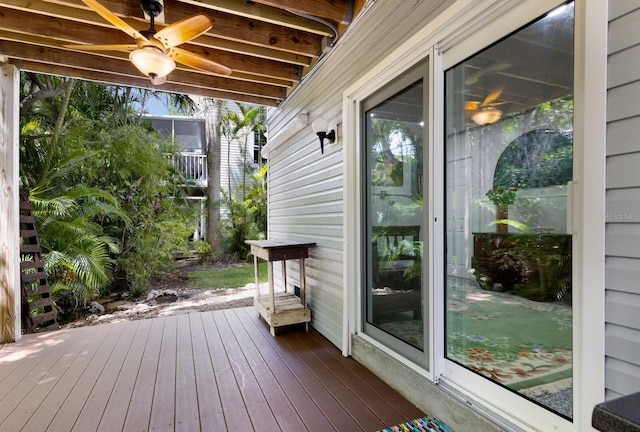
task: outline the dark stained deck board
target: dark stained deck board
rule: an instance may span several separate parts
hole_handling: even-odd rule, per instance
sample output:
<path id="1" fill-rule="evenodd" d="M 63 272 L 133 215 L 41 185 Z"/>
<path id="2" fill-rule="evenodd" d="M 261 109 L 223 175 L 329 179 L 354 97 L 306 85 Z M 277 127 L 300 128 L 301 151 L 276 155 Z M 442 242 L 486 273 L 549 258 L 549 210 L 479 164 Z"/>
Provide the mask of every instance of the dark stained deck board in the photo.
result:
<path id="1" fill-rule="evenodd" d="M 217 327 L 228 358 L 230 362 L 231 370 L 234 376 L 248 412 L 250 421 L 254 429 L 267 431 L 276 431 L 281 430 L 267 401 L 258 384 L 257 379 L 250 367 L 239 344 L 235 338 L 234 332 L 223 313 L 213 315 Z"/>
<path id="2" fill-rule="evenodd" d="M 324 432 L 333 430 L 333 427 L 324 414 L 296 377 L 271 344 L 262 342 L 269 340 L 260 331 L 256 326 L 256 321 L 248 314 L 246 309 L 234 309 L 232 311 L 243 325 L 247 333 L 254 342 L 257 350 L 263 358 L 270 369 L 276 377 L 281 387 L 293 402 L 298 414 L 304 422 L 307 429 L 313 432 Z"/>
<path id="3" fill-rule="evenodd" d="M 177 316 L 170 316 L 165 319 L 162 341 L 158 363 L 156 382 L 153 397 L 153 404 L 151 408 L 151 416 L 148 431 L 159 431 L 174 430 L 175 422 L 176 375 L 177 324 Z"/>
<path id="4" fill-rule="evenodd" d="M 338 391 L 337 394 L 347 397 L 350 400 L 335 399 L 336 391 L 331 387 L 336 383 L 330 382 L 323 382 L 316 376 L 314 372 L 292 348 L 286 343 L 286 339 L 292 337 L 292 333 L 284 333 L 292 330 L 291 327 L 280 330 L 280 336 L 269 340 L 270 334 L 267 326 L 261 322 L 256 326 L 261 332 L 266 341 L 274 342 L 274 346 L 281 357 L 304 387 L 306 392 L 313 398 L 318 406 L 337 431 L 353 431 L 364 430 L 356 421 L 349 411 L 346 405 L 352 405 L 353 399 L 345 392 Z M 369 412 L 375 418 L 375 413 Z"/>
<path id="5" fill-rule="evenodd" d="M 152 328 L 145 346 L 143 357 L 139 368 L 125 420 L 123 430 L 135 432 L 148 430 L 157 375 L 158 361 L 165 323 L 165 319 L 152 320 Z"/>
<path id="6" fill-rule="evenodd" d="M 337 350 L 325 350 L 326 345 L 319 339 L 312 337 L 318 333 L 309 337 L 295 338 L 296 345 L 292 346 L 307 362 L 315 370 L 322 371 L 323 374 L 333 374 L 339 380 L 367 407 L 375 407 L 375 412 L 384 425 L 392 424 L 397 419 L 409 414 L 411 418 L 421 415 L 421 411 L 409 402 L 403 408 L 388 400 L 388 394 L 398 394 L 380 380 L 367 380 L 362 378 L 365 374 L 356 374 L 353 370 L 348 368 L 347 363 L 352 364 L 358 362 L 345 362 L 342 357 L 336 357 Z M 384 384 L 376 389 L 371 384 Z M 370 418 L 370 415 L 365 414 L 365 418 Z"/>
<path id="7" fill-rule="evenodd" d="M 215 321 L 213 313 L 204 313 L 202 318 L 206 329 L 207 342 L 209 346 L 217 388 L 221 398 L 221 402 L 226 429 L 230 431 L 237 430 L 250 430 L 249 421 L 249 414 L 237 382 L 233 373 L 230 361 L 224 348 L 220 334 Z"/>
<path id="8" fill-rule="evenodd" d="M 60 357 L 53 361 L 46 359 L 41 363 L 15 387 L 15 391 L 9 396 L 8 401 L 3 400 L 0 410 L 3 418 L 9 410 L 10 416 L 0 426 L 0 430 L 16 431 L 22 429 L 39 407 L 42 402 L 61 379 L 73 379 L 73 366 L 78 367 L 78 363 L 94 353 L 104 338 L 113 328 L 98 329 L 99 338 L 93 338 L 91 333 L 87 332 Z M 43 410 L 41 415 L 46 416 L 50 413 Z"/>
<path id="9" fill-rule="evenodd" d="M 33 432 L 54 431 L 224 431 L 373 431 L 422 416 L 422 412 L 352 359 L 343 357 L 338 349 L 315 331 L 304 332 L 304 326 L 282 329 L 277 337 L 272 337 L 266 324 L 253 307 L 207 312 L 62 330 L 46 335 L 27 335 L 18 343 L 0 347 L 0 430 Z"/>
<path id="10" fill-rule="evenodd" d="M 78 331 L 67 337 L 61 338 L 51 337 L 51 342 L 53 347 L 45 358 L 37 355 L 31 355 L 22 343 L 3 345 L 0 354 L 1 361 L 0 374 L 2 378 L 0 381 L 0 425 L 5 418 L 5 412 L 6 402 L 3 404 L 3 400 L 10 392 L 15 401 L 16 395 L 15 391 L 15 386 L 19 384 L 24 387 L 24 380 L 33 380 L 39 374 L 45 374 L 47 369 L 57 362 L 65 353 L 75 345 L 82 344 L 81 340 L 84 335 L 82 331 Z M 45 334 L 35 334 L 33 338 L 36 341 L 44 340 Z"/>
<path id="11" fill-rule="evenodd" d="M 95 430 L 104 431 L 122 430 L 129 405 L 147 341 L 150 335 L 153 320 L 142 320 L 137 327 L 125 359 L 121 362 L 119 374 L 115 380 L 107 373 L 103 372 L 102 378 L 114 381 L 111 392 L 92 392 L 92 396 L 88 400 L 74 425 L 73 430 L 78 432 Z M 103 388 L 102 384 L 98 383 L 96 388 Z M 105 381 L 104 388 L 109 385 Z"/>
<path id="12" fill-rule="evenodd" d="M 352 373 L 360 378 L 371 389 L 383 397 L 386 403 L 394 407 L 403 417 L 413 419 L 424 416 L 423 412 L 389 385 L 380 379 L 367 379 L 371 377 L 371 372 L 361 364 L 356 361 L 343 361 L 344 358 L 340 351 L 336 350 L 333 345 L 325 344 L 326 340 L 318 332 L 311 332 L 308 338 L 303 339 L 303 341 L 312 340 L 322 348 L 324 352 L 340 361 L 341 365 Z M 394 424 L 393 422 L 388 424 Z"/>
<path id="13" fill-rule="evenodd" d="M 113 325 L 102 340 L 95 338 L 89 341 L 84 351 L 77 356 L 68 359 L 71 364 L 56 364 L 29 394 L 26 399 L 28 403 L 22 402 L 18 408 L 23 411 L 28 418 L 24 426 L 16 424 L 12 427 L 23 427 L 28 430 L 45 430 L 56 415 L 63 401 L 69 396 L 80 380 L 87 373 L 91 375 L 90 380 L 94 375 L 94 366 L 100 368 L 103 357 L 111 352 L 124 328 L 122 325 Z M 32 416 L 34 404 L 42 415 Z M 19 418 L 14 415 L 14 419 Z"/>
<path id="14" fill-rule="evenodd" d="M 139 323 L 135 321 L 135 326 L 118 323 L 114 325 L 120 332 L 113 331 L 109 335 L 109 341 L 105 340 L 90 363 L 86 367 L 81 376 L 65 398 L 61 395 L 57 403 L 59 408 L 51 422 L 42 424 L 41 430 L 52 431 L 68 431 L 72 429 L 81 412 L 85 409 L 94 412 L 94 416 L 99 420 L 107 399 L 113 388 L 114 382 L 113 377 L 118 375 L 122 366 L 122 360 L 128 351 L 135 334 L 135 329 Z M 50 396 L 47 400 L 54 399 Z M 28 423 L 27 427 L 32 428 Z"/>
<path id="15" fill-rule="evenodd" d="M 300 358 L 295 353 L 292 349 L 283 342 L 283 337 L 279 335 L 278 342 L 274 346 L 282 359 L 300 382 L 306 391 L 316 403 L 324 415 L 331 423 L 335 430 L 340 431 L 355 431 L 362 430 L 353 417 L 345 409 L 345 405 L 343 400 L 337 400 L 327 387 L 331 387 L 331 383 L 323 383 L 311 372 Z M 271 336 L 266 327 L 258 326 L 262 332 L 264 337 Z"/>
<path id="16" fill-rule="evenodd" d="M 226 430 L 220 394 L 215 377 L 210 351 L 206 336 L 203 319 L 204 313 L 197 314 L 189 314 L 192 335 L 194 366 L 198 397 L 198 406 L 200 418 L 200 430 L 205 431 L 222 431 Z"/>
<path id="17" fill-rule="evenodd" d="M 177 315 L 177 322 L 176 368 L 175 421 L 175 430 L 189 432 L 200 429 L 198 400 L 193 355 L 193 346 L 191 324 L 188 315 Z"/>
<path id="18" fill-rule="evenodd" d="M 281 430 L 290 431 L 305 431 L 307 429 L 297 412 L 293 403 L 289 398 L 259 352 L 256 348 L 252 340 L 238 319 L 237 315 L 231 310 L 226 310 L 224 315 L 228 322 L 233 324 L 233 333 L 238 343 L 246 360 L 246 364 L 256 378 L 256 382 L 260 389 Z"/>

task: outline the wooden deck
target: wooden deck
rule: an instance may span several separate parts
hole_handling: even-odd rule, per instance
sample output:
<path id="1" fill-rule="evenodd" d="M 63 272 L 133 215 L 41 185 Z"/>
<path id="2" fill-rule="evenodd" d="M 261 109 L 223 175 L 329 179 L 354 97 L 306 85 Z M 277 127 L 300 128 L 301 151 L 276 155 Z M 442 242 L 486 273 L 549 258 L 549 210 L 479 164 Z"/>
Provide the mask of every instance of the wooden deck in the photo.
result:
<path id="1" fill-rule="evenodd" d="M 0 431 L 7 431 L 241 431 L 373 431 L 422 416 L 422 412 L 352 359 L 342 357 L 338 349 L 316 332 L 297 329 L 272 337 L 268 328 L 252 307 L 189 314 L 63 330 L 45 334 L 27 335 L 17 343 L 0 346 Z"/>

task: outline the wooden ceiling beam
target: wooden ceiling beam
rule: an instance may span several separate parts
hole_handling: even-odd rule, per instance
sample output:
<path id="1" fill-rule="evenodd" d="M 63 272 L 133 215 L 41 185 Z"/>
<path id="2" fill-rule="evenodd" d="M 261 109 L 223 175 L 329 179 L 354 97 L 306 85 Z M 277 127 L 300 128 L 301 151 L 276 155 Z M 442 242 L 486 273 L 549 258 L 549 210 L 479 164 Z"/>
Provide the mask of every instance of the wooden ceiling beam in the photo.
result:
<path id="1" fill-rule="evenodd" d="M 281 9 L 293 11 L 306 15 L 327 19 L 337 23 L 343 23 L 348 18 L 349 10 L 349 0 L 254 0 L 255 3 L 275 7 Z"/>
<path id="2" fill-rule="evenodd" d="M 271 99 L 235 93 L 220 91 L 214 89 L 196 86 L 191 86 L 169 82 L 161 89 L 154 86 L 148 80 L 143 77 L 125 76 L 117 76 L 110 73 L 92 70 L 70 68 L 64 66 L 47 64 L 29 60 L 23 60 L 13 59 L 9 62 L 22 70 L 26 71 L 56 75 L 115 85 L 120 85 L 157 91 L 165 91 L 165 92 L 200 96 L 261 105 L 272 106 L 277 106 L 277 101 Z"/>
<path id="3" fill-rule="evenodd" d="M 221 12 L 200 6 L 194 6 L 173 0 L 164 0 L 164 15 L 166 24 L 170 24 L 184 18 L 200 13 L 207 15 L 213 21 L 213 26 L 206 34 L 225 40 L 258 46 L 300 55 L 314 57 L 319 55 L 321 51 L 321 37 L 316 34 L 301 31 L 256 20 Z M 99 0 L 102 5 L 121 18 L 137 30 L 145 30 L 149 28 L 149 23 L 137 1 L 107 0 Z M 6 0 L 12 3 L 17 3 L 35 12 L 41 9 L 44 13 L 53 14 L 64 13 L 68 18 L 74 15 L 73 9 L 87 10 L 89 8 L 80 0 L 57 0 L 53 2 L 45 0 Z M 96 13 L 96 20 L 94 24 L 102 24 L 112 27 Z M 166 26 L 164 23 L 156 22 L 157 31 Z M 56 7 L 61 10 L 55 12 Z"/>
<path id="4" fill-rule="evenodd" d="M 92 30 L 84 34 L 88 35 L 100 28 L 104 28 L 125 36 L 124 43 L 128 43 L 132 40 L 121 31 L 112 26 L 97 14 L 90 9 L 64 3 L 54 3 L 50 1 L 38 0 L 2 0 L 1 4 L 7 7 L 6 11 L 16 10 L 32 14 L 32 20 L 42 23 L 42 17 L 47 20 L 66 20 L 66 25 L 75 28 L 88 28 Z M 255 44 L 248 44 L 243 41 L 233 40 L 216 36 L 210 31 L 191 42 L 213 47 L 229 52 L 255 56 L 261 58 L 289 63 L 296 65 L 305 66 L 310 63 L 310 57 L 318 56 L 316 52 L 308 55 L 294 53 L 290 50 L 278 49 L 279 40 L 274 44 L 263 45 Z M 149 22 L 141 18 L 137 19 L 131 18 L 122 18 L 125 22 L 138 31 L 149 29 Z M 62 27 L 55 22 L 51 22 L 51 27 L 57 28 Z M 156 27 L 158 30 L 166 26 L 158 23 Z M 104 39 L 99 42 L 104 44 L 106 40 L 112 41 L 112 39 Z M 50 26 L 46 25 L 40 30 L 48 29 Z M 15 21 L 16 24 L 30 21 Z M 114 36 L 115 39 L 122 36 Z"/>
<path id="5" fill-rule="evenodd" d="M 39 22 L 35 19 L 34 26 L 20 24 L 28 16 L 21 16 L 24 12 L 16 11 L 9 11 L 4 14 L 0 14 L 0 30 L 0 39 L 22 41 L 33 44 L 61 48 L 66 44 L 82 42 L 75 39 L 83 36 L 86 42 L 97 43 L 113 36 L 122 39 L 111 39 L 116 43 L 129 43 L 128 37 L 121 32 L 109 33 L 113 30 L 101 28 L 83 35 L 87 29 L 61 25 L 59 31 L 54 32 L 50 35 L 44 35 L 37 31 Z M 300 79 L 300 66 L 249 56 L 240 55 L 214 49 L 209 49 L 199 45 L 186 44 L 182 47 L 188 50 L 234 69 L 231 77 L 245 80 L 254 75 L 256 81 L 288 86 Z M 128 54 L 123 52 L 116 55 L 125 58 Z M 91 51 L 81 51 L 87 53 Z"/>
<path id="6" fill-rule="evenodd" d="M 96 61 L 95 55 L 52 48 L 32 45 L 4 40 L 0 42 L 0 52 L 13 59 L 29 60 L 44 63 L 54 64 L 76 69 L 82 69 L 98 71 L 109 70 L 115 74 L 134 77 L 140 76 L 139 71 L 126 59 L 115 58 L 104 55 L 100 57 L 101 61 Z M 219 77 L 182 68 L 178 68 L 169 75 L 170 81 L 188 83 L 192 85 L 199 85 L 224 91 L 257 96 L 258 95 L 280 101 L 284 96 L 284 89 L 280 87 Z M 163 90 L 164 85 L 157 88 Z"/>
<path id="7" fill-rule="evenodd" d="M 7 9 L 0 16 L 0 29 L 4 29 L 5 34 L 4 38 L 16 40 L 26 39 L 33 43 L 40 43 L 44 45 L 60 47 L 66 44 L 89 43 L 100 43 L 107 40 L 117 43 L 127 44 L 132 41 L 125 33 L 116 30 L 99 27 L 92 27 L 83 23 L 71 23 L 58 18 L 50 18 L 40 15 L 33 15 L 23 11 Z M 238 72 L 248 74 L 285 80 L 293 82 L 300 79 L 300 66 L 251 56 L 233 54 L 223 50 L 210 49 L 200 45 L 185 44 L 181 47 L 225 65 Z M 15 36 L 11 37 L 5 32 L 13 32 Z"/>
<path id="8" fill-rule="evenodd" d="M 236 0 L 177 0 L 184 3 L 228 13 L 242 16 L 249 19 L 258 20 L 281 26 L 312 33 L 325 37 L 333 35 L 333 31 L 325 25 L 316 21 L 304 18 L 281 9 L 276 8 L 251 2 L 239 2 Z"/>
<path id="9" fill-rule="evenodd" d="M 335 26 L 340 33 L 367 0 L 164 0 L 164 13 L 157 18 L 156 26 L 158 30 L 180 19 L 202 13 L 210 17 L 215 25 L 210 31 L 182 45 L 184 49 L 232 68 L 231 76 L 221 76 L 196 70 L 181 64 L 168 76 L 168 82 L 157 90 L 189 94 L 275 106 L 293 91 L 320 56 L 323 38 L 334 36 Z M 79 0 L 0 0 L 0 53 L 27 70 L 145 88 L 155 88 L 128 60 L 128 51 L 94 51 L 64 48 L 71 44 L 133 44 L 132 39 Z M 139 32 L 150 28 L 149 18 L 145 18 L 138 0 L 97 0 Z"/>

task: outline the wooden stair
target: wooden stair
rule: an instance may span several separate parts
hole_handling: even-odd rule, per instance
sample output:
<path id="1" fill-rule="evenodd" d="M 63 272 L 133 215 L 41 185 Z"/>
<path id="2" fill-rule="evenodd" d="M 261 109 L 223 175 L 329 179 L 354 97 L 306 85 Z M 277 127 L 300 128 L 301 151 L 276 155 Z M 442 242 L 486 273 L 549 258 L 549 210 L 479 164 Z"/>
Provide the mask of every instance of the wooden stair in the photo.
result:
<path id="1" fill-rule="evenodd" d="M 20 255 L 21 291 L 22 313 L 22 328 L 25 333 L 32 333 L 42 331 L 56 330 L 60 328 L 57 319 L 57 315 L 50 294 L 50 289 L 42 258 L 42 252 L 35 224 L 35 219 L 32 213 L 32 205 L 29 199 L 28 191 L 20 190 L 20 234 L 21 240 Z"/>

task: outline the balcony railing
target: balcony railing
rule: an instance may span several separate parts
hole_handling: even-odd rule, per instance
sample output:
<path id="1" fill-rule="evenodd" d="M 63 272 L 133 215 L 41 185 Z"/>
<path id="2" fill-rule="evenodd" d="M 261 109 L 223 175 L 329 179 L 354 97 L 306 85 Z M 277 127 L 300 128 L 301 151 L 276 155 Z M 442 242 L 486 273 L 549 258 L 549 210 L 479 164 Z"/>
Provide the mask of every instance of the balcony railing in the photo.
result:
<path id="1" fill-rule="evenodd" d="M 207 159 L 206 155 L 198 153 L 182 152 L 174 157 L 174 164 L 186 178 L 186 179 L 194 181 L 200 185 L 206 185 L 208 180 L 207 163 Z"/>

